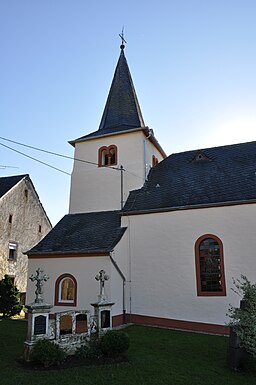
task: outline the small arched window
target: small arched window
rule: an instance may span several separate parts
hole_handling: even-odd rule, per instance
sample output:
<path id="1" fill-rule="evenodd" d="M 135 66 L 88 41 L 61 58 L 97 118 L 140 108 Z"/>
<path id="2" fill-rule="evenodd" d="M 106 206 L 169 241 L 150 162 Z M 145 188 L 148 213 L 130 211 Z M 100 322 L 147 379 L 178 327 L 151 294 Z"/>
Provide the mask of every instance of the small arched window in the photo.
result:
<path id="1" fill-rule="evenodd" d="M 109 161 L 110 165 L 115 165 L 116 163 L 116 146 L 110 146 L 109 149 Z"/>
<path id="2" fill-rule="evenodd" d="M 76 306 L 77 298 L 77 283 L 75 278 L 70 274 L 63 274 L 56 280 L 55 289 L 55 305 L 60 306 Z"/>
<path id="3" fill-rule="evenodd" d="M 111 146 L 102 146 L 98 151 L 98 165 L 99 167 L 115 165 L 117 164 L 117 146 L 113 145 L 109 145 Z"/>
<path id="4" fill-rule="evenodd" d="M 101 156 L 101 165 L 103 166 L 107 166 L 108 164 L 108 156 L 107 149 L 102 149 Z"/>
<path id="5" fill-rule="evenodd" d="M 225 280 L 224 265 L 223 246 L 220 239 L 214 235 L 207 234 L 202 236 L 196 241 L 195 246 L 196 270 L 197 288 L 197 292 L 198 296 L 225 296 L 226 294 Z"/>
<path id="6" fill-rule="evenodd" d="M 158 163 L 158 159 L 154 154 L 152 157 L 152 167 L 156 166 Z"/>

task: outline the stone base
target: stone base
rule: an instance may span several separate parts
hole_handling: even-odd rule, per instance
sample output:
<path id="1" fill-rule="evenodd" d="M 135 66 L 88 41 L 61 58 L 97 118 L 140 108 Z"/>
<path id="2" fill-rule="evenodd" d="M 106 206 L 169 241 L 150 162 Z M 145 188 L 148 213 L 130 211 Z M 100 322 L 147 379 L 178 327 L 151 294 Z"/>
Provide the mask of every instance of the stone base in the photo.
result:
<path id="1" fill-rule="evenodd" d="M 26 362 L 29 362 L 30 360 L 31 354 L 34 344 L 34 342 L 26 341 L 24 343 L 23 357 Z"/>

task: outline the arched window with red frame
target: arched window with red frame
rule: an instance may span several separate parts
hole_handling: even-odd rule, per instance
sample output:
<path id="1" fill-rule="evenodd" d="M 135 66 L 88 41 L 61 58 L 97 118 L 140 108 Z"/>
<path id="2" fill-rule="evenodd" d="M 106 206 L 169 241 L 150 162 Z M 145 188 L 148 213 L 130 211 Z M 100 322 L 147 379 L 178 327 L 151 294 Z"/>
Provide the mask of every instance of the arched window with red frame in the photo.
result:
<path id="1" fill-rule="evenodd" d="M 117 164 L 117 146 L 115 145 L 114 145 L 107 146 L 103 146 L 99 148 L 98 153 L 98 166 L 101 167 L 115 165 Z"/>
<path id="2" fill-rule="evenodd" d="M 152 157 L 152 167 L 156 166 L 158 163 L 158 159 L 154 154 Z"/>
<path id="3" fill-rule="evenodd" d="M 66 273 L 58 277 L 55 284 L 55 305 L 58 306 L 76 306 L 77 300 L 77 282 L 74 276 L 70 274 Z"/>
<path id="4" fill-rule="evenodd" d="M 196 241 L 195 246 L 196 277 L 197 285 L 197 296 L 226 296 L 225 275 L 224 266 L 223 245 L 221 241 L 217 236 L 211 234 L 207 234 L 202 236 Z"/>

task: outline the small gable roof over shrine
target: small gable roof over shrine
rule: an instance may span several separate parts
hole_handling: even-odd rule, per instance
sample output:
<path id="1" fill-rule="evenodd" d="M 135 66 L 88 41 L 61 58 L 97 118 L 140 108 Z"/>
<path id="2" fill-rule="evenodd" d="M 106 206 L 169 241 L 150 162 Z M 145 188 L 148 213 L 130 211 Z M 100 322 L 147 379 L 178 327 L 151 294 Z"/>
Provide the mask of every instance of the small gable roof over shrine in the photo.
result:
<path id="1" fill-rule="evenodd" d="M 193 207 L 238 203 L 256 202 L 256 142 L 251 142 L 217 147 L 200 150 L 184 152 L 170 155 L 151 170 L 147 181 L 141 189 L 132 191 L 129 196 L 124 208 L 127 213 L 134 212 L 177 209 Z"/>
<path id="2" fill-rule="evenodd" d="M 98 212 L 71 214 L 65 215 L 55 227 L 47 234 L 45 238 L 34 247 L 26 253 L 27 255 L 46 254 L 74 254 L 76 253 L 81 254 L 108 253 L 112 251 L 114 247 L 119 241 L 127 228 L 121 227 L 121 216 L 119 211 L 105 211 L 103 212 Z"/>

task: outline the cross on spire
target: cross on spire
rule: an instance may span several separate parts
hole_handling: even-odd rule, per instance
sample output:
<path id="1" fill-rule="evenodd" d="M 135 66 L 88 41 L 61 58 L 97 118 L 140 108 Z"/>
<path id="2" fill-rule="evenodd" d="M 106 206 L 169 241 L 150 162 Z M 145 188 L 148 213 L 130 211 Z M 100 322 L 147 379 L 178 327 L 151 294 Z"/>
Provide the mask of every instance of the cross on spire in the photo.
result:
<path id="1" fill-rule="evenodd" d="M 119 34 L 119 36 L 121 39 L 121 43 L 120 48 L 123 50 L 125 47 L 124 43 L 127 43 L 125 39 L 124 38 L 124 28 L 123 26 L 121 34 Z"/>

